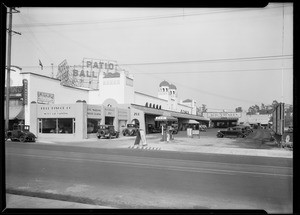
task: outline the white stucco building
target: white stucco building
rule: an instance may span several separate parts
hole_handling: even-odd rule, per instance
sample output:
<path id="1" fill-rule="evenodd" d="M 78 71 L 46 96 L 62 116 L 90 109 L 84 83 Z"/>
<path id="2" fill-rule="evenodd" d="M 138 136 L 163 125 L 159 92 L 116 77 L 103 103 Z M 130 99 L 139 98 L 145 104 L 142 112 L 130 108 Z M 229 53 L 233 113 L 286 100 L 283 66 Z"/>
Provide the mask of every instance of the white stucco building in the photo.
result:
<path id="1" fill-rule="evenodd" d="M 189 119 L 199 120 L 197 121 L 207 124 L 209 120 L 203 117 L 196 115 L 196 104 L 194 100 L 188 99 L 183 101 L 178 99 L 178 94 L 176 86 L 165 81 L 161 82 L 157 90 L 157 97 L 140 92 L 135 91 L 134 86 L 134 78 L 127 72 L 120 69 L 114 72 L 100 71 L 97 75 L 86 72 L 84 77 L 83 71 L 76 70 L 76 73 L 69 70 L 65 73 L 61 72 L 58 78 L 50 77 L 28 71 L 16 71 L 11 74 L 12 86 L 18 87 L 20 94 L 12 99 L 19 102 L 11 102 L 9 111 L 11 123 L 15 123 L 20 120 L 31 126 L 31 131 L 39 137 L 55 135 L 61 137 L 81 139 L 95 137 L 96 127 L 102 124 L 113 124 L 117 130 L 121 131 L 129 123 L 138 123 L 140 127 L 146 130 L 150 124 L 154 126 L 159 126 L 154 120 L 156 116 L 167 115 L 177 117 L 180 129 L 184 130 Z M 67 86 L 66 82 L 66 78 L 75 78 L 80 77 L 84 78 L 89 77 L 90 83 L 93 82 L 94 87 L 98 82 L 98 89 L 92 89 L 75 86 Z M 67 127 L 65 135 L 63 135 L 54 131 L 60 127 Z"/>

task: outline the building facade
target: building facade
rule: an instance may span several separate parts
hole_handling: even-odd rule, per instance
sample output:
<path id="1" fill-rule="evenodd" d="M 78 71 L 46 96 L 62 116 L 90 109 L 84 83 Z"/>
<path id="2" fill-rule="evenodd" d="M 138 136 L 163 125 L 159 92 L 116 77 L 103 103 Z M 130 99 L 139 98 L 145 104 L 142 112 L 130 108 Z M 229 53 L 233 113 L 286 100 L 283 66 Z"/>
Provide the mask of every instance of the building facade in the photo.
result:
<path id="1" fill-rule="evenodd" d="M 11 98 L 10 111 L 10 121 L 13 123 L 21 122 L 30 125 L 30 131 L 34 133 L 37 137 L 46 138 L 54 137 L 61 138 L 83 139 L 96 137 L 97 127 L 99 125 L 107 124 L 114 125 L 116 129 L 121 132 L 129 123 L 133 123 L 137 124 L 148 132 L 148 126 L 160 127 L 160 125 L 154 120 L 156 116 L 165 115 L 175 116 L 178 120 L 180 130 L 186 130 L 188 120 L 193 119 L 208 125 L 209 120 L 204 117 L 195 115 L 196 103 L 192 100 L 179 101 L 176 86 L 165 81 L 159 85 L 157 97 L 140 92 L 134 91 L 134 79 L 129 73 L 124 70 L 119 70 L 112 73 L 100 71 L 98 75 L 89 75 L 98 79 L 98 82 L 92 81 L 94 88 L 73 86 L 70 81 L 66 80 L 73 72 L 66 74 L 62 72 L 58 78 L 49 77 L 35 73 L 18 71 L 11 76 L 12 82 L 17 87 L 22 88 L 22 97 L 18 98 L 18 102 L 14 102 Z M 81 73 L 76 70 L 73 75 L 80 76 Z M 26 89 L 23 87 L 26 82 Z M 73 84 L 75 79 L 71 79 Z"/>

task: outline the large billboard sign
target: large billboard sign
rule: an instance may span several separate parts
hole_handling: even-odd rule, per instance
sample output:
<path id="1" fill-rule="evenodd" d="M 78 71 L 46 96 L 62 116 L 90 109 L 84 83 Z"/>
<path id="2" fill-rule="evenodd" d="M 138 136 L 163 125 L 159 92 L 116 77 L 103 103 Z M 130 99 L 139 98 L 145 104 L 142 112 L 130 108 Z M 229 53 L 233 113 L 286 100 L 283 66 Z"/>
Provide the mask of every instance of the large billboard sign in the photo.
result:
<path id="1" fill-rule="evenodd" d="M 279 103 L 275 108 L 272 114 L 273 120 L 272 128 L 275 133 L 279 135 L 283 135 L 284 131 L 284 103 Z"/>
<path id="2" fill-rule="evenodd" d="M 66 60 L 59 64 L 57 74 L 57 78 L 61 80 L 61 85 L 68 86 L 78 87 L 82 87 L 92 89 L 99 89 L 99 72 L 103 72 L 103 78 L 110 77 L 120 77 L 120 73 L 116 72 L 117 65 L 116 61 L 105 60 L 101 60 L 88 58 L 84 58 L 81 65 L 69 66 Z"/>

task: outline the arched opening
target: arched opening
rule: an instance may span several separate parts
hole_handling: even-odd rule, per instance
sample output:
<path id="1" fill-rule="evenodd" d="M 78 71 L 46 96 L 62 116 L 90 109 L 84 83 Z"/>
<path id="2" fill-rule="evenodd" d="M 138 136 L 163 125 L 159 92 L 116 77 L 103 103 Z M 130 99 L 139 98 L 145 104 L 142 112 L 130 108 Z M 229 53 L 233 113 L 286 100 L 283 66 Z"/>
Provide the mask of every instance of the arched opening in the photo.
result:
<path id="1" fill-rule="evenodd" d="M 140 124 L 138 119 L 133 119 L 131 122 L 131 124 L 133 124 L 137 125 L 138 129 L 140 126 Z"/>
<path id="2" fill-rule="evenodd" d="M 145 106 L 148 107 L 148 102 L 146 102 Z"/>

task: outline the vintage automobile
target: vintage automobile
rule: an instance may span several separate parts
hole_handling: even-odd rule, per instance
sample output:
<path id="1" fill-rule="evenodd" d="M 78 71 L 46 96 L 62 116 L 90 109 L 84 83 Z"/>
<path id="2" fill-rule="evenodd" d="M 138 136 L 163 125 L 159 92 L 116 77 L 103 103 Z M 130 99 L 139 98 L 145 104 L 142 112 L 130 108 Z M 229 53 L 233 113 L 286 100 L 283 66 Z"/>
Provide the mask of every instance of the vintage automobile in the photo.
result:
<path id="1" fill-rule="evenodd" d="M 238 126 L 234 126 L 236 127 L 232 127 L 225 129 L 227 130 L 219 130 L 217 134 L 217 137 L 221 138 L 226 137 L 238 137 L 242 138 L 246 137 L 248 133 L 247 132 L 245 129 L 245 128 Z"/>
<path id="2" fill-rule="evenodd" d="M 244 129 L 244 130 L 247 134 L 247 135 L 253 132 L 253 130 L 250 125 L 239 125 L 234 127 L 239 127 L 243 129 Z"/>
<path id="3" fill-rule="evenodd" d="M 112 125 L 100 125 L 98 129 L 97 134 L 98 139 L 104 138 L 108 138 L 111 139 L 112 137 L 117 138 L 119 137 L 119 132 L 115 130 L 114 126 Z"/>
<path id="4" fill-rule="evenodd" d="M 122 132 L 124 137 L 125 136 L 135 136 L 137 133 L 138 126 L 135 124 L 127 124 L 127 126 Z"/>
<path id="5" fill-rule="evenodd" d="M 28 130 L 30 130 L 30 126 L 29 125 L 19 124 L 20 125 L 15 125 L 13 126 L 13 130 L 10 130 L 5 133 L 5 140 L 11 139 L 11 141 L 29 142 L 35 142 L 36 138 L 36 137 L 33 133 Z"/>

